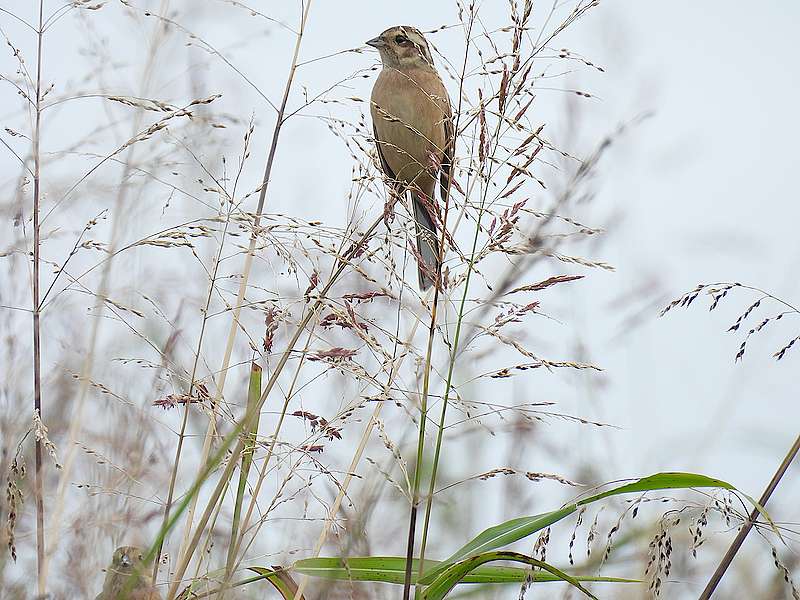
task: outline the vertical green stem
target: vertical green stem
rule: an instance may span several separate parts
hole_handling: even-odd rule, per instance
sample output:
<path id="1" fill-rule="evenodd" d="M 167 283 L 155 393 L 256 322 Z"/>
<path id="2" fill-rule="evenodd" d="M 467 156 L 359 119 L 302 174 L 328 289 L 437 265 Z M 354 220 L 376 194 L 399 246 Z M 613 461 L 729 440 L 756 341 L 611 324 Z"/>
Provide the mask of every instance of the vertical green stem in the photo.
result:
<path id="1" fill-rule="evenodd" d="M 252 462 L 259 422 L 260 412 L 255 412 L 255 417 L 252 423 L 244 433 L 245 437 L 245 446 L 242 454 L 240 475 L 238 485 L 231 530 L 231 539 L 228 552 L 225 581 L 227 582 L 231 577 L 235 561 L 238 531 L 241 518 L 242 505 L 249 472 Z M 256 405 L 261 395 L 262 368 L 256 363 L 252 362 L 249 383 L 247 407 L 247 412 L 253 412 Z"/>
<path id="2" fill-rule="evenodd" d="M 425 432 L 427 417 L 427 405 L 429 389 L 433 340 L 435 336 L 435 329 L 441 273 L 437 272 L 436 282 L 430 324 L 423 379 L 423 390 L 420 409 L 420 419 L 415 470 L 413 485 L 412 499 L 407 546 L 405 575 L 403 595 L 403 600 L 408 600 L 410 595 L 413 558 L 417 515 L 419 502 L 419 493 L 424 455 Z M 441 271 L 441 261 L 439 261 L 439 271 Z"/>
<path id="3" fill-rule="evenodd" d="M 466 296 L 469 286 L 469 279 L 473 266 L 480 221 L 479 217 L 473 242 L 472 257 L 470 261 L 463 295 L 461 301 L 454 344 L 451 356 L 440 418 L 435 451 L 423 525 L 419 561 L 419 576 L 421 576 L 424 568 L 424 562 L 430 519 L 433 493 L 440 455 L 445 418 L 452 378 Z M 471 12 L 465 40 L 467 41 L 461 75 L 459 80 L 458 107 L 456 114 L 456 120 L 453 127 L 454 137 L 458 135 L 463 104 L 463 88 L 469 54 L 469 42 L 475 15 Z M 450 169 L 450 177 L 448 181 L 444 216 L 443 223 L 447 224 L 447 216 L 450 205 L 450 197 L 453 180 L 455 176 L 455 164 L 451 164 Z M 444 252 L 446 240 L 444 226 L 439 244 L 440 252 Z M 455 144 L 457 140 L 453 139 L 453 157 L 455 154 Z M 440 257 L 439 264 L 443 262 L 443 257 Z M 407 565 L 407 575 L 409 570 Z"/>

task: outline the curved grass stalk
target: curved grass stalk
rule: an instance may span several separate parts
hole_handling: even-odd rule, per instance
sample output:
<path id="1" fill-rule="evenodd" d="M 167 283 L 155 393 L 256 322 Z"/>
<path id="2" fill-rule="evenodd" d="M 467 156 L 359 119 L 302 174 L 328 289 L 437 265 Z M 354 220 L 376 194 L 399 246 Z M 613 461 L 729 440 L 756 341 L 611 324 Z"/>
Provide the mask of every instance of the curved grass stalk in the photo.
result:
<path id="1" fill-rule="evenodd" d="M 483 203 L 476 224 L 471 256 L 464 290 L 460 304 L 453 347 L 450 358 L 444 394 L 442 400 L 442 407 L 427 500 L 422 532 L 419 560 L 420 577 L 424 569 L 424 562 L 430 518 L 433 493 L 438 467 L 446 412 L 459 339 L 464 308 L 474 261 L 483 208 Z M 454 125 L 454 131 L 458 132 L 463 105 L 463 88 L 469 54 L 469 43 L 474 22 L 474 13 L 470 11 L 470 18 L 465 38 L 467 43 L 459 84 L 457 119 Z M 444 222 L 446 223 L 453 177 L 448 182 Z M 406 570 L 406 581 L 410 584 L 409 578 L 411 574 L 411 562 L 408 560 Z M 443 250 L 446 242 L 443 230 L 439 246 Z M 463 209 L 459 217 L 459 221 L 466 208 L 466 201 Z"/>

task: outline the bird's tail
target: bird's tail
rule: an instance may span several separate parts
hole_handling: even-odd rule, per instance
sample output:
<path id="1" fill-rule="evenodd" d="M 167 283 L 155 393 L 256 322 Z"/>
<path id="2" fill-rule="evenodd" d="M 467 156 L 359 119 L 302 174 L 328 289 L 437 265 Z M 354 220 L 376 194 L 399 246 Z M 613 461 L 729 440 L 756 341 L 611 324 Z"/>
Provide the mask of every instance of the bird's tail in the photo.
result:
<path id="1" fill-rule="evenodd" d="M 421 259 L 418 263 L 419 284 L 421 291 L 425 291 L 436 282 L 439 271 L 439 243 L 435 224 L 424 199 L 419 197 L 417 193 L 412 193 L 413 199 L 414 214 L 416 226 L 417 246 Z"/>

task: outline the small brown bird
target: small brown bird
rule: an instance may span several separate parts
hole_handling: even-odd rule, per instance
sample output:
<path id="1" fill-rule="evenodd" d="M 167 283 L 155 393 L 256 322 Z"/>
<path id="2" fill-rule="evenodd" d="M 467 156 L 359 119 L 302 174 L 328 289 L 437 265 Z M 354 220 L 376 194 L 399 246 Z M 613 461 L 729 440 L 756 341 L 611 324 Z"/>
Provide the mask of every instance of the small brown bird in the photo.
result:
<path id="1" fill-rule="evenodd" d="M 111 564 L 108 568 L 102 592 L 94 600 L 162 600 L 161 595 L 153 585 L 151 576 L 143 559 L 144 551 L 140 548 L 129 546 L 123 546 L 115 550 Z"/>
<path id="2" fill-rule="evenodd" d="M 453 157 L 454 139 L 451 108 L 447 92 L 434 66 L 428 43 L 420 31 L 410 26 L 397 26 L 388 29 L 366 43 L 379 51 L 383 68 L 373 88 L 371 99 L 371 110 L 378 153 L 383 171 L 396 193 L 401 196 L 408 190 L 412 195 L 417 238 L 419 281 L 420 288 L 424 291 L 437 282 L 440 269 L 439 245 L 437 232 L 438 212 L 434 195 L 438 175 L 443 201 L 447 192 Z"/>

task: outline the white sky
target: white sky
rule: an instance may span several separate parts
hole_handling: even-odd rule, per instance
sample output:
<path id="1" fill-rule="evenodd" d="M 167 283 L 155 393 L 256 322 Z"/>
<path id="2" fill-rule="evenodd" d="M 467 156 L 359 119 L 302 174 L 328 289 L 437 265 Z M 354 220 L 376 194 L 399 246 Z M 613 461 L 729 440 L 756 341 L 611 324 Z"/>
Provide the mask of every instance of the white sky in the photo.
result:
<path id="1" fill-rule="evenodd" d="M 757 3 L 713 1 L 605 2 L 558 43 L 605 67 L 605 75 L 584 70 L 566 78 L 570 85 L 590 92 L 599 99 L 583 102 L 579 149 L 587 150 L 601 136 L 647 111 L 655 114 L 619 140 L 601 168 L 602 191 L 580 220 L 595 225 L 609 224 L 609 235 L 592 256 L 615 265 L 616 273 L 598 272 L 559 293 L 560 336 L 606 370 L 601 386 L 560 386 L 560 409 L 620 426 L 616 431 L 564 426 L 562 436 L 573 436 L 575 453 L 596 452 L 609 476 L 632 477 L 662 470 L 695 471 L 722 478 L 757 496 L 798 432 L 796 377 L 800 346 L 777 365 L 770 355 L 798 332 L 797 319 L 788 318 L 751 340 L 743 363 L 732 363 L 741 335 L 724 331 L 756 296 L 741 290 L 731 295 L 710 316 L 701 297 L 689 311 L 677 310 L 662 320 L 656 314 L 666 302 L 702 282 L 734 280 L 757 286 L 800 305 L 797 185 L 800 81 L 798 75 L 800 3 L 784 1 Z M 300 119 L 287 128 L 280 147 L 273 186 L 274 210 L 341 224 L 345 213 L 330 203 L 309 201 L 326 194 L 343 197 L 349 185 L 350 159 L 318 122 Z M 301 55 L 306 59 L 357 46 L 392 24 L 405 23 L 427 29 L 456 20 L 449 2 L 410 0 L 397 3 L 317 0 Z M 264 37 L 262 23 L 247 30 L 240 22 L 214 21 L 221 4 L 206 0 L 184 24 L 227 49 L 226 54 L 272 98 L 277 100 L 285 75 L 289 36 L 274 27 Z M 257 95 L 248 92 L 232 72 L 216 70 L 204 87 L 241 90 L 225 96 L 225 108 L 246 118 L 254 110 L 261 125 L 252 154 L 263 154 L 271 115 Z M 314 92 L 375 58 L 366 52 L 317 63 L 297 75 Z M 797 467 L 793 468 L 775 496 L 777 518 L 796 522 Z M 559 130 L 561 95 L 543 96 L 539 119 Z M 50 54 L 47 69 L 61 83 L 73 57 L 67 52 Z M 141 43 L 119 18 L 119 29 L 105 32 L 118 45 Z M 160 82 L 159 93 L 187 89 L 179 68 L 174 78 Z M 294 25 L 294 4 L 253 3 L 263 10 L 279 10 Z M 70 46 L 69 27 L 51 37 L 52 48 Z M 433 39 L 445 55 L 458 36 L 444 34 Z M 17 174 L 14 165 L 2 158 L 0 175 L 5 183 Z M 540 470 L 555 470 L 580 461 L 573 455 Z M 353 92 L 366 98 L 371 81 L 363 80 Z M 753 317 L 753 323 L 776 311 L 775 306 Z M 71 123 L 51 135 L 67 138 Z M 243 38 L 250 42 L 240 48 L 230 45 Z M 507 3 L 494 1 L 500 11 Z"/>

